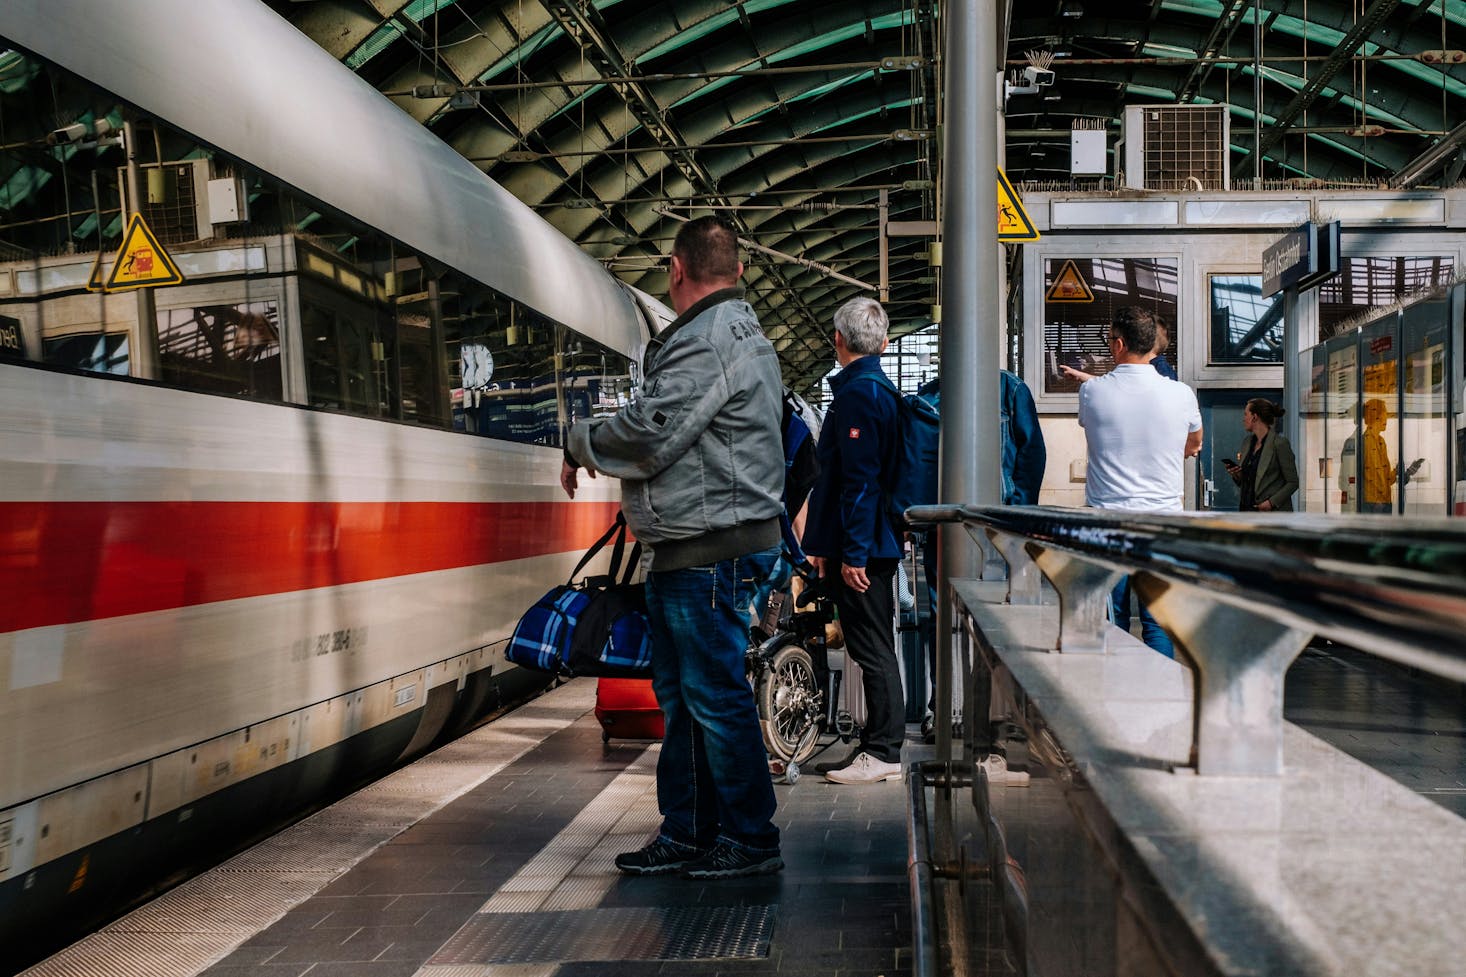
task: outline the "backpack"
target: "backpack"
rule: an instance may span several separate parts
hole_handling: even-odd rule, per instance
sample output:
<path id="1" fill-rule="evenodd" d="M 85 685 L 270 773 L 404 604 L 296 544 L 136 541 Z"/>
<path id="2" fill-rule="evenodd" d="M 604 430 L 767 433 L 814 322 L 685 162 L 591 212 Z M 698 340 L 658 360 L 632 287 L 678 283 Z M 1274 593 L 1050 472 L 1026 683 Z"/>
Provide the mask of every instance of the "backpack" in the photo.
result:
<path id="1" fill-rule="evenodd" d="M 784 510 L 779 517 L 784 544 L 794 562 L 803 562 L 804 554 L 793 534 L 791 521 L 803 506 L 818 477 L 819 469 L 817 447 L 819 415 L 798 395 L 786 387 L 784 391 L 781 429 L 785 464 L 785 478 L 783 496 Z"/>
<path id="2" fill-rule="evenodd" d="M 917 394 L 905 395 L 883 374 L 872 374 L 873 381 L 890 392 L 897 400 L 897 442 L 891 455 L 892 467 L 887 476 L 889 483 L 883 486 L 886 510 L 897 528 L 906 527 L 905 510 L 912 506 L 936 504 L 937 500 L 940 421 L 938 410 L 929 400 Z"/>
<path id="3" fill-rule="evenodd" d="M 792 391 L 785 388 L 783 400 L 783 417 L 781 426 L 785 463 L 785 483 L 783 497 L 786 511 L 791 517 L 799 511 L 817 480 L 819 469 L 816 447 L 818 423 L 807 404 Z"/>

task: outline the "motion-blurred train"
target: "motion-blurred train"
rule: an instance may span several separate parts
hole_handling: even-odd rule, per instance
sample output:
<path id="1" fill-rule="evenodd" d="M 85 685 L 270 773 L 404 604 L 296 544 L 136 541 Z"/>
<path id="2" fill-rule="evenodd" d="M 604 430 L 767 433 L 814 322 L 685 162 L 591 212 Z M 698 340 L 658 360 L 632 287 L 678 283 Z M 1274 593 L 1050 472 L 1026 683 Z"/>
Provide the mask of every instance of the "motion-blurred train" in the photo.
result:
<path id="1" fill-rule="evenodd" d="M 614 409 L 632 395 L 641 349 L 667 309 L 626 287 L 457 153 L 260 3 L 226 0 L 51 0 L 0 5 L 0 665 L 0 972 L 9 972 L 187 868 L 414 754 L 546 681 L 503 662 L 502 648 L 519 612 L 567 572 L 616 512 L 613 480 L 591 481 L 572 503 L 557 488 L 563 431 L 575 418 Z"/>

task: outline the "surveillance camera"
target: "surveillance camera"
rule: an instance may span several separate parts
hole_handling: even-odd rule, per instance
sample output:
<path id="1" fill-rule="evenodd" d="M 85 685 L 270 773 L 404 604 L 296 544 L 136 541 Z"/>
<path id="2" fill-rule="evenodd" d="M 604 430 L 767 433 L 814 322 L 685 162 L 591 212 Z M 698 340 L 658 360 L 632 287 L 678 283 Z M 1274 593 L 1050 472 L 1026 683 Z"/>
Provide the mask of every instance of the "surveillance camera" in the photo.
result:
<path id="1" fill-rule="evenodd" d="M 49 145 L 60 145 L 67 144 L 81 140 L 88 134 L 86 123 L 75 123 L 56 130 L 48 134 L 46 140 Z"/>
<path id="2" fill-rule="evenodd" d="M 1027 85 L 1042 87 L 1048 87 L 1054 84 L 1056 74 L 1051 70 L 1027 65 L 1022 71 L 1023 79 Z"/>
<path id="3" fill-rule="evenodd" d="M 113 132 L 112 122 L 104 116 L 92 122 L 79 122 L 54 130 L 47 135 L 46 142 L 52 146 L 76 143 L 88 139 L 98 139 Z"/>

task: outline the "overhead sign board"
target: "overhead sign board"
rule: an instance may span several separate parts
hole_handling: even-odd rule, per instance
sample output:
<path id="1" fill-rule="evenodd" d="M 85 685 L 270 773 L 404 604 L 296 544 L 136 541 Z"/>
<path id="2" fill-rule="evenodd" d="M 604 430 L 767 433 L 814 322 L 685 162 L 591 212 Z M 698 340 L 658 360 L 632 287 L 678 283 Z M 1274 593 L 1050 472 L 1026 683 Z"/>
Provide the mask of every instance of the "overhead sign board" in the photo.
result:
<path id="1" fill-rule="evenodd" d="M 1314 244 L 1317 256 L 1315 271 L 1300 278 L 1297 285 L 1300 291 L 1306 290 L 1320 284 L 1339 273 L 1341 265 L 1341 222 L 1334 221 L 1323 225 L 1315 225 Z"/>
<path id="2" fill-rule="evenodd" d="M 998 240 L 1003 241 L 1039 241 L 1040 235 L 1001 168 L 997 172 Z"/>
<path id="3" fill-rule="evenodd" d="M 140 214 L 134 213 L 130 219 L 111 272 L 104 287 L 107 292 L 154 286 L 180 284 L 183 277 L 174 261 L 150 230 Z"/>
<path id="4" fill-rule="evenodd" d="M 1263 274 L 1262 295 L 1266 297 L 1284 289 L 1306 290 L 1337 274 L 1339 268 L 1341 231 L 1339 221 L 1323 225 L 1305 222 L 1267 247 L 1263 254 Z"/>

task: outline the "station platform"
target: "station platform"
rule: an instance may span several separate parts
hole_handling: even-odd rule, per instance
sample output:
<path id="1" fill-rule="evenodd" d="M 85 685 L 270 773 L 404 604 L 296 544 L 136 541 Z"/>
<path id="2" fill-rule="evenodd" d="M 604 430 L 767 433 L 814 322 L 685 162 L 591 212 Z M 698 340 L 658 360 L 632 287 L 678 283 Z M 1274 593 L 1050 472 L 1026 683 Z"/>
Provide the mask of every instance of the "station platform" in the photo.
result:
<path id="1" fill-rule="evenodd" d="M 644 845 L 658 827 L 654 774 L 659 743 L 614 740 L 604 746 L 593 711 L 595 682 L 584 678 L 564 684 L 194 879 L 27 971 L 27 975 L 134 974 L 227 977 L 464 977 L 681 974 L 904 975 L 911 969 L 905 787 L 899 781 L 866 786 L 834 786 L 811 772 L 792 785 L 776 784 L 785 871 L 773 876 L 709 882 L 623 876 L 612 865 L 615 854 Z M 842 756 L 850 748 L 837 742 L 823 759 Z"/>

